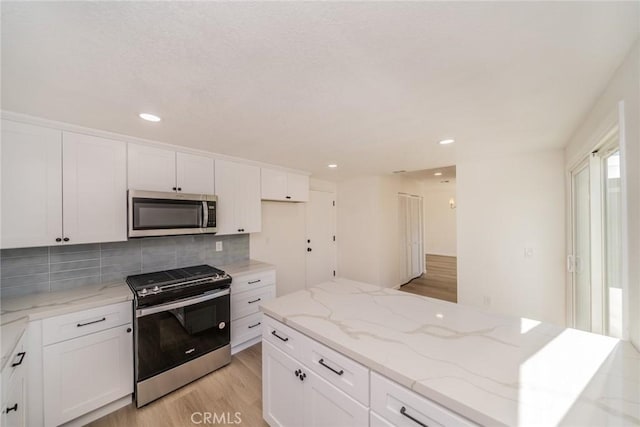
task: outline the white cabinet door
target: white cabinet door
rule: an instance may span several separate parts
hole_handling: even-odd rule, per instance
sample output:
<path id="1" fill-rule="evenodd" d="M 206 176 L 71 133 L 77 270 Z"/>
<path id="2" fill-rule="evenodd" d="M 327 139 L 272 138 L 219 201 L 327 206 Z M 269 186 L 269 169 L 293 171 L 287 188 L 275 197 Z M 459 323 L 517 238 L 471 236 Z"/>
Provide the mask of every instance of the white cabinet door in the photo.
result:
<path id="1" fill-rule="evenodd" d="M 129 143 L 128 146 L 128 189 L 171 192 L 175 191 L 176 183 L 176 167 L 175 152 L 171 150 Z"/>
<path id="2" fill-rule="evenodd" d="M 287 192 L 287 172 L 272 169 L 262 168 L 261 171 L 261 197 L 265 200 L 277 200 L 282 201 L 286 200 Z"/>
<path id="3" fill-rule="evenodd" d="M 291 173 L 287 173 L 287 194 L 288 200 L 292 201 L 305 202 L 309 200 L 309 177 L 305 175 L 295 174 Z"/>
<path id="4" fill-rule="evenodd" d="M 305 386 L 304 399 L 305 411 L 304 409 L 305 417 L 304 426 L 313 427 L 356 427 L 360 426 L 364 427 L 369 425 L 369 412 L 368 408 L 362 405 L 333 386 L 321 378 L 315 373 L 305 368 L 304 371 L 307 375 L 304 380 Z"/>
<path id="5" fill-rule="evenodd" d="M 180 192 L 184 193 L 201 194 L 206 194 L 213 195 L 215 192 L 214 179 L 214 160 L 208 157 L 189 154 L 186 153 L 176 152 L 176 159 L 177 185 Z"/>
<path id="6" fill-rule="evenodd" d="M 2 229 L 1 248 L 10 248 L 54 245 L 62 242 L 62 151 L 61 132 L 52 129 L 18 123 L 2 119 L 1 156 Z"/>
<path id="7" fill-rule="evenodd" d="M 239 163 L 222 160 L 216 160 L 215 167 L 215 191 L 218 198 L 216 215 L 218 235 L 257 232 L 261 231 L 261 211 L 260 168 Z"/>
<path id="8" fill-rule="evenodd" d="M 263 342 L 263 364 L 262 368 L 263 388 L 263 417 L 271 427 L 300 427 L 304 425 L 304 384 L 295 373 L 303 368 L 300 364 L 267 342 Z"/>
<path id="9" fill-rule="evenodd" d="M 236 179 L 237 185 L 237 198 L 235 206 L 235 213 L 237 220 L 238 229 L 243 233 L 252 233 L 261 231 L 261 197 L 260 168 L 253 166 L 241 164 L 237 164 L 237 175 Z"/>
<path id="10" fill-rule="evenodd" d="M 44 398 L 45 426 L 56 426 L 76 418 L 125 396 L 133 392 L 133 343 L 129 325 L 121 326 L 44 347 L 43 354 Z"/>
<path id="11" fill-rule="evenodd" d="M 126 207 L 126 143 L 122 142 L 74 133 L 63 132 L 63 230 L 65 242 L 73 244 L 127 240 Z"/>
<path id="12" fill-rule="evenodd" d="M 237 233 L 235 213 L 236 193 L 236 172 L 235 163 L 222 160 L 215 160 L 215 193 L 218 199 L 216 209 L 217 234 L 220 235 Z"/>
<path id="13" fill-rule="evenodd" d="M 2 390 L 2 395 L 3 401 L 1 409 L 2 413 L 0 417 L 0 425 L 7 427 L 22 427 L 26 426 L 26 382 L 25 369 L 20 369 L 13 373 L 6 388 Z"/>

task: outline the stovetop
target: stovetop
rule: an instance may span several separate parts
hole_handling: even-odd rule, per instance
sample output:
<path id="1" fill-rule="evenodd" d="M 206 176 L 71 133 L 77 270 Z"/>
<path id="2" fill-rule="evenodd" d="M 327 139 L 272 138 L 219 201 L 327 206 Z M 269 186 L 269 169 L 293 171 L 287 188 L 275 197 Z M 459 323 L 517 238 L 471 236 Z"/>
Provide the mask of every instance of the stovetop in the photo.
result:
<path id="1" fill-rule="evenodd" d="M 232 280 L 224 271 L 208 265 L 198 265 L 189 267 L 128 276 L 126 282 L 134 293 L 136 301 L 138 307 L 160 304 L 194 296 L 224 287 L 228 288 Z"/>

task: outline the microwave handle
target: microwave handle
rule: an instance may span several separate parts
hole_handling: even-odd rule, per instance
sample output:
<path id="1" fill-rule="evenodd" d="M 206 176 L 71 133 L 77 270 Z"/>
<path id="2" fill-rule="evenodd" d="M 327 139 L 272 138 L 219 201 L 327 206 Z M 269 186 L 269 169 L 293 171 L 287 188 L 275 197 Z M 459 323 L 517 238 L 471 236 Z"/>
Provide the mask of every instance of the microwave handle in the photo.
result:
<path id="1" fill-rule="evenodd" d="M 207 228 L 208 222 L 208 205 L 207 201 L 203 201 L 202 203 L 203 207 L 203 214 L 202 219 L 203 217 L 203 222 L 201 228 Z"/>

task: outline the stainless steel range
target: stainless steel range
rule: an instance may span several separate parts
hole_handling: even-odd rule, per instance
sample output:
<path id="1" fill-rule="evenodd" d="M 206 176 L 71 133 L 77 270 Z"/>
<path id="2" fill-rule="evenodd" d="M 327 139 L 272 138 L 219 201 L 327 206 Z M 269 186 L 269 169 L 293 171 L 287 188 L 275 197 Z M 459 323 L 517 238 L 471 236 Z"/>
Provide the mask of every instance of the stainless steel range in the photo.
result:
<path id="1" fill-rule="evenodd" d="M 229 363 L 231 358 L 230 347 L 230 289 L 231 277 L 223 271 L 207 265 L 189 267 L 131 276 L 126 280 L 135 297 L 135 354 L 136 404 L 140 407 L 196 379 Z"/>

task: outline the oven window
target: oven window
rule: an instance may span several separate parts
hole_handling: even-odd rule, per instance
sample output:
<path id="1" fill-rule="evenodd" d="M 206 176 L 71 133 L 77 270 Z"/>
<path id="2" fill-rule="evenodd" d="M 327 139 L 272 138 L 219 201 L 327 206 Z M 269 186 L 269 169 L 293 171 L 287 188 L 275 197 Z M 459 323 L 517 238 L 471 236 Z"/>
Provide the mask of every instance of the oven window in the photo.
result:
<path id="1" fill-rule="evenodd" d="M 230 301 L 229 294 L 215 299 L 182 308 L 153 314 L 137 318 L 137 341 L 138 345 L 137 378 L 139 382 L 182 364 L 230 343 L 229 305 Z"/>
<path id="2" fill-rule="evenodd" d="M 133 230 L 158 229 L 193 228 L 200 228 L 202 219 L 202 202 L 181 200 L 147 199 L 135 198 L 132 200 L 133 206 Z"/>

